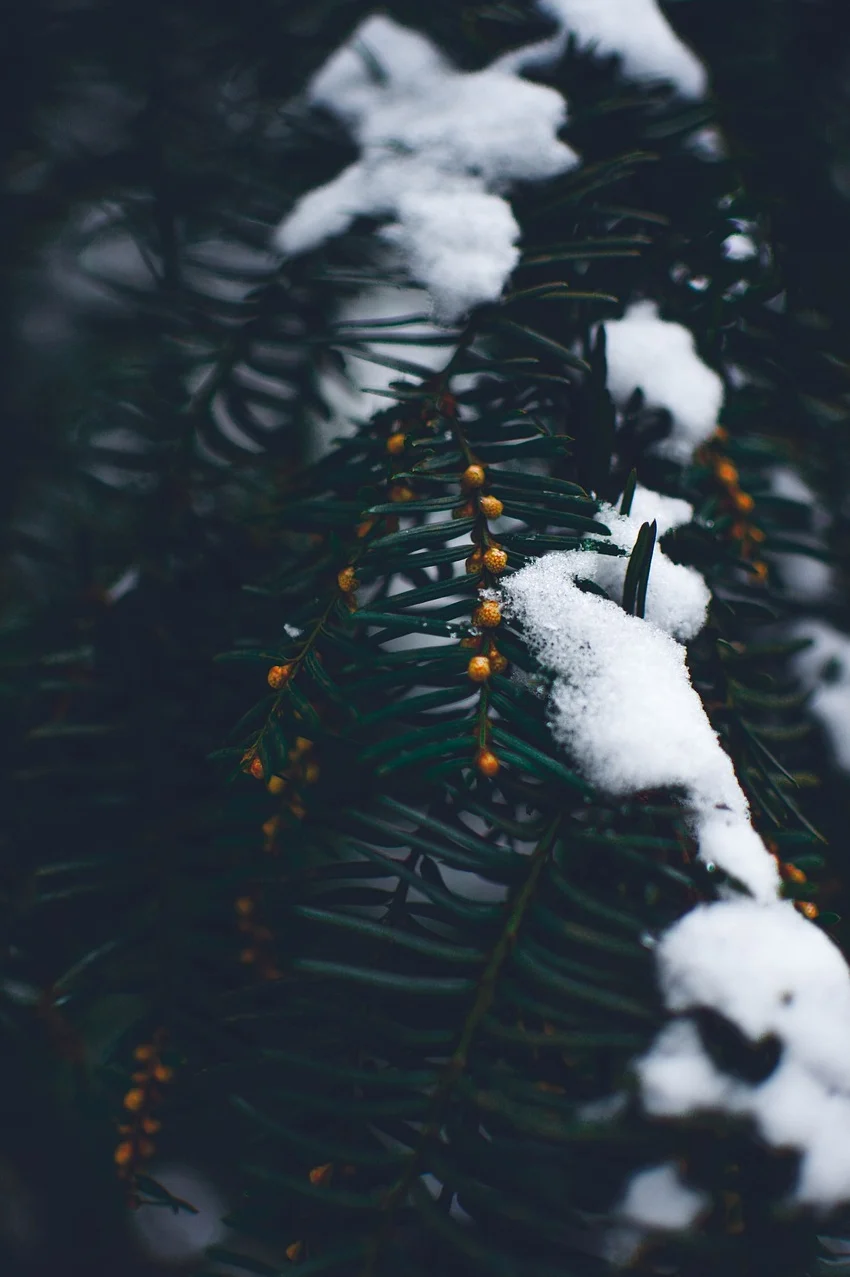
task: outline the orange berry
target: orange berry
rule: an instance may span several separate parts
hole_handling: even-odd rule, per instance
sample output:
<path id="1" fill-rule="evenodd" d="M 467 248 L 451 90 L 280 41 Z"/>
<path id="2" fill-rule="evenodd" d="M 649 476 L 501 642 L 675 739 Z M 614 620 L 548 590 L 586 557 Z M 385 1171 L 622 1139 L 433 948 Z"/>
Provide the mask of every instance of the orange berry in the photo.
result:
<path id="1" fill-rule="evenodd" d="M 476 756 L 476 765 L 480 773 L 489 778 L 493 778 L 498 772 L 500 768 L 500 764 L 498 758 L 490 750 L 481 749 Z"/>
<path id="2" fill-rule="evenodd" d="M 754 499 L 750 494 L 743 492 L 738 492 L 734 498 L 735 504 L 738 509 L 743 512 L 749 512 L 753 510 L 755 504 Z"/>
<path id="3" fill-rule="evenodd" d="M 252 776 L 257 779 L 263 779 L 264 773 L 263 765 L 260 759 L 255 756 L 252 760 L 249 767 L 249 771 Z"/>
<path id="4" fill-rule="evenodd" d="M 141 1126 L 143 1131 L 148 1135 L 157 1133 L 161 1128 L 161 1122 L 155 1118 L 149 1117 L 142 1118 Z"/>
<path id="5" fill-rule="evenodd" d="M 798 909 L 804 916 L 810 920 L 814 920 L 818 917 L 819 911 L 818 907 L 815 903 L 798 901 L 796 904 Z"/>
<path id="6" fill-rule="evenodd" d="M 397 432 L 390 435 L 387 440 L 386 445 L 387 452 L 391 455 L 396 456 L 403 452 L 406 445 L 406 435 L 401 432 Z"/>
<path id="7" fill-rule="evenodd" d="M 472 615 L 473 624 L 485 629 L 496 628 L 501 622 L 502 616 L 499 604 L 494 600 L 485 600 L 476 607 Z"/>
<path id="8" fill-rule="evenodd" d="M 471 464 L 466 468 L 461 477 L 461 482 L 464 487 L 468 489 L 473 489 L 482 487 L 485 482 L 486 476 L 484 467 L 479 464 Z"/>
<path id="9" fill-rule="evenodd" d="M 730 485 L 737 483 L 739 477 L 737 468 L 729 460 L 721 460 L 716 464 L 715 471 L 719 479 L 724 483 Z"/>
<path id="10" fill-rule="evenodd" d="M 470 557 L 466 560 L 465 567 L 467 574 L 476 574 L 481 571 L 483 560 L 483 556 L 480 549 L 476 549 Z"/>
<path id="11" fill-rule="evenodd" d="M 137 1061 L 143 1062 L 152 1058 L 154 1054 L 154 1049 L 153 1045 L 147 1044 L 143 1044 L 136 1047 L 133 1053 L 134 1057 Z"/>
<path id="12" fill-rule="evenodd" d="M 495 649 L 491 647 L 489 654 L 489 658 L 493 672 L 497 674 L 502 674 L 507 668 L 509 663 L 506 657 Z"/>
<path id="13" fill-rule="evenodd" d="M 474 682 L 479 683 L 483 683 L 490 677 L 491 671 L 491 667 L 489 659 L 484 656 L 479 655 L 471 658 L 467 668 L 468 677 Z"/>
<path id="14" fill-rule="evenodd" d="M 486 551 L 483 557 L 484 564 L 490 572 L 497 575 L 504 571 L 507 565 L 508 557 L 505 551 L 500 547 L 493 545 Z"/>
<path id="15" fill-rule="evenodd" d="M 278 690 L 286 684 L 291 676 L 292 672 L 292 664 L 286 664 L 284 665 L 275 665 L 270 668 L 267 675 L 267 682 L 272 689 Z"/>
<path id="16" fill-rule="evenodd" d="M 285 1252 L 287 1259 L 294 1263 L 299 1261 L 303 1251 L 303 1242 L 299 1240 L 292 1243 L 286 1247 Z"/>
<path id="17" fill-rule="evenodd" d="M 488 518 L 494 519 L 501 516 L 504 509 L 503 503 L 499 498 L 490 495 L 480 497 L 479 506 L 480 511 Z"/>
<path id="18" fill-rule="evenodd" d="M 277 794 L 283 791 L 286 785 L 286 781 L 281 776 L 272 776 L 267 783 L 267 788 L 270 793 Z"/>
<path id="19" fill-rule="evenodd" d="M 786 862 L 781 865 L 782 876 L 788 881 L 795 883 L 803 883 L 807 881 L 807 877 L 803 870 L 802 870 L 792 863 Z"/>
<path id="20" fill-rule="evenodd" d="M 479 648 L 481 640 L 479 636 L 470 635 L 460 640 L 460 647 L 466 649 L 473 649 L 477 650 Z"/>
<path id="21" fill-rule="evenodd" d="M 333 1170 L 333 1164 L 329 1162 L 312 1168 L 309 1173 L 310 1184 L 323 1186 L 329 1182 L 331 1178 Z"/>
<path id="22" fill-rule="evenodd" d="M 174 1074 L 174 1070 L 171 1067 L 159 1064 L 154 1071 L 154 1076 L 156 1080 L 162 1083 L 166 1083 L 172 1080 Z"/>
<path id="23" fill-rule="evenodd" d="M 356 577 L 354 568 L 350 566 L 338 572 L 337 581 L 339 587 L 345 594 L 357 588 L 358 582 Z"/>
<path id="24" fill-rule="evenodd" d="M 254 908 L 254 903 L 250 897 L 240 897 L 235 902 L 235 908 L 237 913 L 241 916 L 246 916 L 253 912 Z"/>
<path id="25" fill-rule="evenodd" d="M 271 816 L 262 826 L 262 831 L 266 838 L 272 838 L 276 832 L 279 825 L 279 816 Z"/>
<path id="26" fill-rule="evenodd" d="M 361 539 L 367 535 L 375 525 L 376 519 L 371 517 L 357 525 L 356 532 L 358 539 Z"/>
<path id="27" fill-rule="evenodd" d="M 145 1096 L 143 1089 L 139 1088 L 133 1088 L 126 1093 L 123 1100 L 123 1104 L 126 1109 L 132 1112 L 138 1112 L 144 1104 Z"/>
<path id="28" fill-rule="evenodd" d="M 756 577 L 759 581 L 766 581 L 769 574 L 769 570 L 767 564 L 762 561 L 756 561 L 753 565 Z"/>
<path id="29" fill-rule="evenodd" d="M 412 489 L 405 485 L 399 484 L 391 487 L 389 494 L 391 501 L 396 502 L 407 502 L 413 499 L 415 495 Z"/>
<path id="30" fill-rule="evenodd" d="M 114 1160 L 117 1165 L 122 1167 L 128 1165 L 132 1159 L 133 1151 L 131 1141 L 122 1141 L 116 1148 L 114 1154 Z"/>
<path id="31" fill-rule="evenodd" d="M 761 543 L 765 541 L 766 535 L 764 531 L 757 527 L 750 527 L 749 534 L 751 540 L 757 543 Z"/>

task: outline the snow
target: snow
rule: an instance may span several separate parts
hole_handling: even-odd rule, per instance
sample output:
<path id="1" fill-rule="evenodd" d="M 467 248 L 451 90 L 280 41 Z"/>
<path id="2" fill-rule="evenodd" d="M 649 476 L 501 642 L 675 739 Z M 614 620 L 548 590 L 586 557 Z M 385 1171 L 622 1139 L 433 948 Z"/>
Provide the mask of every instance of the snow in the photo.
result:
<path id="1" fill-rule="evenodd" d="M 727 259 L 734 261 L 741 261 L 750 259 L 757 255 L 758 250 L 750 235 L 736 232 L 729 235 L 723 242 L 722 247 L 724 255 Z"/>
<path id="2" fill-rule="evenodd" d="M 672 418 L 672 434 L 656 445 L 655 452 L 683 464 L 689 462 L 695 451 L 715 432 L 725 393 L 720 376 L 699 358 L 692 333 L 682 325 L 660 319 L 656 305 L 650 301 L 640 301 L 629 307 L 622 319 L 604 322 L 608 371 L 608 388 L 616 404 L 622 408 L 637 388 L 641 388 L 647 408 L 668 410 Z"/>
<path id="3" fill-rule="evenodd" d="M 675 1163 L 669 1162 L 639 1172 L 632 1178 L 618 1213 L 625 1220 L 658 1230 L 674 1230 L 687 1228 L 710 1202 L 704 1193 L 689 1188 L 683 1183 Z"/>
<path id="4" fill-rule="evenodd" d="M 499 64 L 472 73 L 458 72 L 428 39 L 382 15 L 366 19 L 314 77 L 307 89 L 308 100 L 341 118 L 361 148 L 361 157 L 333 181 L 306 194 L 277 229 L 274 243 L 287 256 L 302 253 L 347 230 L 359 215 L 386 221 L 384 236 L 403 250 L 412 278 L 428 289 L 439 321 L 451 324 L 475 305 L 497 300 L 518 259 L 519 228 L 503 195 L 515 182 L 548 179 L 575 166 L 578 156 L 556 136 L 566 118 L 566 105 L 556 90 L 524 80 Z"/>
<path id="5" fill-rule="evenodd" d="M 646 620 L 628 615 L 616 601 L 582 591 L 575 582 L 585 578 L 612 589 L 624 578 L 625 561 L 585 550 L 550 553 L 508 578 L 503 587 L 507 610 L 523 625 L 530 646 L 553 679 L 550 701 L 550 726 L 556 741 L 567 749 L 589 781 L 603 791 L 618 797 L 664 786 L 681 790 L 702 860 L 734 877 L 759 900 L 774 899 L 779 885 L 776 867 L 750 823 L 748 806 L 731 761 L 722 748 L 688 675 L 684 647 L 672 636 L 693 637 L 704 619 L 708 592 L 692 568 L 679 573 L 657 548 L 649 577 Z M 637 493 L 636 517 L 622 522 L 608 514 L 615 540 L 631 544 L 640 519 L 652 514 L 666 528 L 685 518 L 688 505 L 642 490 Z"/>
<path id="6" fill-rule="evenodd" d="M 838 949 L 824 933 L 803 918 L 789 901 L 764 905 L 744 898 L 698 906 L 671 928 L 656 949 L 659 972 L 667 1009 L 679 1017 L 666 1026 L 637 1068 L 643 1103 L 649 1115 L 668 1118 L 712 1109 L 752 1119 L 769 1146 L 797 1150 L 801 1155 L 798 1179 L 791 1196 L 792 1203 L 830 1208 L 850 1198 L 850 972 Z M 709 1057 L 688 1011 L 709 1007 L 733 1022 L 752 1043 L 774 1034 L 781 1047 L 776 1066 L 766 1078 L 754 1084 L 720 1071 Z"/>
<path id="7" fill-rule="evenodd" d="M 795 655 L 793 661 L 794 669 L 804 686 L 810 690 L 809 710 L 822 727 L 832 748 L 837 765 L 844 771 L 850 771 L 850 638 L 822 621 L 811 619 L 799 622 L 792 630 L 792 637 L 809 639 L 810 645 Z"/>
<path id="8" fill-rule="evenodd" d="M 665 632 L 682 641 L 695 637 L 705 623 L 711 593 L 696 569 L 670 561 L 656 542 L 648 582 L 645 615 Z M 611 540 L 625 551 L 631 552 L 643 523 L 656 521 L 659 540 L 666 532 L 692 522 L 693 508 L 684 500 L 662 496 L 637 485 L 629 517 L 620 515 L 615 508 L 602 504 L 599 518 L 611 531 Z M 595 566 L 594 580 L 615 599 L 621 599 L 629 559 L 625 557 L 603 556 Z"/>
<path id="9" fill-rule="evenodd" d="M 512 52 L 503 61 L 518 69 L 554 61 L 562 55 L 571 34 L 581 47 L 593 47 L 601 57 L 616 55 L 621 59 L 623 74 L 639 81 L 669 81 L 683 97 L 702 98 L 708 89 L 708 80 L 704 65 L 676 34 L 654 0 L 537 0 L 538 9 L 558 24 L 559 30 L 553 38 Z"/>

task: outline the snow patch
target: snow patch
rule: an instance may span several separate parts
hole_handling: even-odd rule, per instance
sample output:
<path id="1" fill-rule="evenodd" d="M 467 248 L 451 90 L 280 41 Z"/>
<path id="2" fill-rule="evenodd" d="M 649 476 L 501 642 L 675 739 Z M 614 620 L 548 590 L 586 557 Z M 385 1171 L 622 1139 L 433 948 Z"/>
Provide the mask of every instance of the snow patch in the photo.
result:
<path id="1" fill-rule="evenodd" d="M 738 783 L 731 760 L 723 750 L 688 676 L 684 647 L 671 636 L 693 637 L 704 619 L 707 594 L 697 572 L 685 579 L 658 549 L 650 572 L 646 620 L 625 613 L 616 601 L 583 591 L 576 583 L 584 579 L 612 588 L 624 575 L 624 561 L 585 550 L 548 554 L 511 576 L 504 585 L 505 605 L 523 625 L 531 648 L 554 677 L 550 698 L 551 729 L 557 741 L 569 751 L 589 781 L 603 791 L 618 796 L 664 787 L 681 789 L 702 859 L 740 881 L 758 900 L 775 899 L 779 882 L 776 866 L 750 823 L 748 804 Z M 662 526 L 685 518 L 686 502 L 675 503 L 643 490 L 636 511 L 642 519 L 655 510 Z M 639 520 L 619 521 L 612 517 L 614 539 L 630 537 Z"/>
<path id="2" fill-rule="evenodd" d="M 566 103 L 554 89 L 520 79 L 510 68 L 496 64 L 479 72 L 458 72 L 428 39 L 380 15 L 367 18 L 310 81 L 307 99 L 342 119 L 361 148 L 361 158 L 331 182 L 306 194 L 276 230 L 275 246 L 286 255 L 302 253 L 347 230 L 359 215 L 387 221 L 383 235 L 403 251 L 412 277 L 428 289 L 439 321 L 452 323 L 475 305 L 497 300 L 518 259 L 519 228 L 503 195 L 515 182 L 548 179 L 575 166 L 578 156 L 556 136 L 566 117 Z"/>
<path id="3" fill-rule="evenodd" d="M 622 319 L 605 321 L 608 388 L 617 405 L 623 407 L 635 390 L 641 389 L 647 408 L 668 410 L 672 418 L 672 434 L 656 445 L 655 452 L 685 465 L 697 450 L 715 432 L 724 397 L 723 383 L 719 375 L 699 358 L 692 333 L 681 324 L 660 320 L 657 307 L 652 301 L 641 301 L 629 307 Z"/>
<path id="4" fill-rule="evenodd" d="M 830 1208 L 850 1198 L 850 972 L 838 949 L 824 933 L 803 918 L 789 901 L 764 905 L 746 898 L 698 906 L 671 928 L 661 940 L 656 956 L 667 1009 L 680 1017 L 667 1025 L 637 1067 L 644 1107 L 650 1115 L 668 1118 L 713 1109 L 753 1119 L 763 1139 L 774 1148 L 791 1148 L 802 1154 L 798 1179 L 790 1199 L 795 1203 Z M 773 1034 L 780 1048 L 775 1069 L 755 1085 L 720 1071 L 708 1056 L 690 1012 L 700 1007 L 713 1009 L 735 1024 L 753 1044 Z"/>
<path id="5" fill-rule="evenodd" d="M 553 62 L 563 54 L 569 36 L 574 36 L 581 47 L 591 47 L 601 56 L 619 56 L 625 76 L 641 81 L 669 81 L 683 97 L 702 98 L 708 89 L 708 77 L 703 63 L 678 37 L 654 0 L 537 0 L 538 10 L 558 23 L 558 33 L 552 38 L 513 52 L 502 61 L 516 69 Z"/>

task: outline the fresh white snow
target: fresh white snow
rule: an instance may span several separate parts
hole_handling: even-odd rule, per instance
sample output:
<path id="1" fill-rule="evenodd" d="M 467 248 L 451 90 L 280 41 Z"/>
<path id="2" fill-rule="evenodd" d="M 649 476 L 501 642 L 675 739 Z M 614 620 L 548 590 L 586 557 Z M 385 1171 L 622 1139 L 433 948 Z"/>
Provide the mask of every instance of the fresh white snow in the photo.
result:
<path id="1" fill-rule="evenodd" d="M 708 78 L 704 64 L 678 37 L 654 0 L 537 0 L 538 9 L 557 23 L 559 30 L 553 38 L 511 52 L 502 61 L 518 69 L 555 61 L 563 52 L 570 35 L 574 36 L 580 46 L 593 48 L 600 56 L 617 55 L 621 60 L 623 72 L 627 77 L 642 81 L 669 81 L 683 97 L 700 98 L 707 92 Z"/>
<path id="2" fill-rule="evenodd" d="M 307 89 L 308 100 L 341 118 L 361 148 L 361 157 L 333 181 L 306 194 L 276 230 L 275 245 L 286 255 L 300 254 L 345 231 L 359 215 L 385 221 L 384 236 L 401 249 L 413 279 L 429 291 L 438 319 L 451 324 L 475 305 L 497 300 L 518 259 L 519 228 L 503 195 L 516 182 L 552 178 L 577 164 L 576 154 L 556 136 L 566 117 L 565 101 L 554 89 L 524 80 L 499 64 L 472 73 L 458 72 L 428 39 L 384 16 L 368 17 L 314 77 Z"/>
<path id="3" fill-rule="evenodd" d="M 679 570 L 656 548 L 649 579 L 646 620 L 624 613 L 616 587 L 624 576 L 625 561 L 587 551 L 558 552 L 544 556 L 507 579 L 503 588 L 508 609 L 521 623 L 542 665 L 553 675 L 550 727 L 557 741 L 567 749 L 589 781 L 605 792 L 619 796 L 667 786 L 682 790 L 701 858 L 741 881 L 758 900 L 775 899 L 779 879 L 776 866 L 750 823 L 748 806 L 729 757 L 722 748 L 688 675 L 684 647 L 671 636 L 692 637 L 704 621 L 707 598 L 704 582 L 692 569 Z M 653 516 L 666 528 L 687 518 L 688 506 L 639 489 L 634 517 L 621 524 L 609 514 L 616 540 L 632 541 L 640 520 Z M 582 591 L 575 582 L 583 578 L 613 589 L 614 600 Z"/>
<path id="4" fill-rule="evenodd" d="M 671 928 L 656 949 L 659 973 L 667 1008 L 679 1017 L 664 1028 L 650 1051 L 637 1065 L 643 1103 L 649 1115 L 669 1117 L 713 1109 L 753 1118 L 763 1139 L 773 1147 L 796 1149 L 801 1155 L 799 1178 L 791 1196 L 794 1202 L 829 1208 L 850 1198 L 850 972 L 838 949 L 824 933 L 803 918 L 789 901 L 763 905 L 746 898 L 698 906 Z M 777 1066 L 763 1081 L 753 1084 L 719 1071 L 705 1050 L 688 1012 L 698 1007 L 712 1008 L 734 1023 L 753 1043 L 773 1034 L 782 1046 Z"/>
<path id="5" fill-rule="evenodd" d="M 616 404 L 622 408 L 637 388 L 642 390 L 646 407 L 670 411 L 672 419 L 672 433 L 655 447 L 658 453 L 682 464 L 688 463 L 697 448 L 707 441 L 716 429 L 724 397 L 723 383 L 719 375 L 702 361 L 697 352 L 693 335 L 685 326 L 660 319 L 657 306 L 652 301 L 640 301 L 629 307 L 622 319 L 604 321 L 608 369 L 608 388 Z"/>

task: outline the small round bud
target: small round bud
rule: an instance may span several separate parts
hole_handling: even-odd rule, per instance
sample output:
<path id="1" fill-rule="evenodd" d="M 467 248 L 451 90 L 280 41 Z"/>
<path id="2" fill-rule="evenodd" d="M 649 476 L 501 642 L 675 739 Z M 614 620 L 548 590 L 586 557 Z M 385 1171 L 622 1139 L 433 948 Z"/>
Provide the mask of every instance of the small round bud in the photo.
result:
<path id="1" fill-rule="evenodd" d="M 497 518 L 502 515 L 504 508 L 502 501 L 498 498 L 490 495 L 480 497 L 479 506 L 480 511 L 488 518 L 493 519 Z"/>
<path id="2" fill-rule="evenodd" d="M 485 749 L 481 749 L 476 756 L 476 766 L 480 773 L 486 777 L 493 778 L 498 772 L 500 768 L 500 764 L 498 759 L 492 751 Z"/>
<path id="3" fill-rule="evenodd" d="M 123 1104 L 126 1109 L 131 1112 L 138 1112 L 143 1106 L 145 1097 L 144 1092 L 141 1088 L 133 1088 L 126 1093 L 123 1100 Z"/>
<path id="4" fill-rule="evenodd" d="M 391 487 L 389 494 L 391 501 L 399 503 L 407 502 L 413 499 L 415 495 L 412 489 L 405 485 L 398 484 Z"/>
<path id="5" fill-rule="evenodd" d="M 240 897 L 235 902 L 235 911 L 241 916 L 246 916 L 252 913 L 254 909 L 254 903 L 250 897 Z"/>
<path id="6" fill-rule="evenodd" d="M 497 601 L 491 600 L 485 600 L 476 607 L 472 616 L 473 624 L 484 629 L 491 629 L 499 626 L 502 619 L 501 609 Z"/>
<path id="7" fill-rule="evenodd" d="M 473 649 L 477 650 L 479 648 L 481 641 L 480 637 L 472 635 L 469 635 L 460 640 L 460 647 L 466 649 Z"/>
<path id="8" fill-rule="evenodd" d="M 474 515 L 474 507 L 470 501 L 456 507 L 452 511 L 452 520 L 469 518 Z"/>
<path id="9" fill-rule="evenodd" d="M 150 1044 L 143 1044 L 136 1047 L 133 1053 L 134 1057 L 137 1061 L 144 1062 L 150 1060 L 154 1054 L 154 1047 Z"/>
<path id="10" fill-rule="evenodd" d="M 375 517 L 371 517 L 357 525 L 356 532 L 358 539 L 362 539 L 371 531 L 374 526 L 376 521 Z"/>
<path id="11" fill-rule="evenodd" d="M 348 566 L 339 572 L 337 578 L 338 585 L 341 591 L 348 593 L 357 588 L 358 582 L 356 577 L 354 567 Z"/>
<path id="12" fill-rule="evenodd" d="M 141 1121 L 142 1130 L 149 1135 L 157 1133 L 161 1128 L 161 1122 L 154 1118 L 150 1117 L 146 1117 Z"/>
<path id="13" fill-rule="evenodd" d="M 760 528 L 754 526 L 749 528 L 749 536 L 752 541 L 758 543 L 763 543 L 766 538 L 765 532 Z"/>
<path id="14" fill-rule="evenodd" d="M 470 659 L 467 669 L 468 677 L 474 682 L 479 683 L 483 683 L 490 677 L 491 671 L 491 667 L 489 659 L 485 656 L 477 655 Z"/>
<path id="15" fill-rule="evenodd" d="M 509 665 L 507 658 L 502 653 L 498 652 L 495 648 L 491 647 L 488 656 L 492 669 L 495 674 L 503 674 Z"/>
<path id="16" fill-rule="evenodd" d="M 122 1141 L 116 1148 L 114 1154 L 114 1160 L 117 1165 L 121 1167 L 127 1166 L 130 1162 L 132 1158 L 132 1145 L 130 1141 Z"/>
<path id="17" fill-rule="evenodd" d="M 303 1242 L 298 1240 L 286 1247 L 285 1252 L 287 1258 L 290 1262 L 295 1263 L 300 1259 L 303 1251 Z"/>
<path id="18" fill-rule="evenodd" d="M 484 564 L 490 572 L 497 575 L 503 572 L 507 565 L 508 557 L 505 551 L 499 546 L 492 545 L 486 552 L 483 557 Z"/>
<path id="19" fill-rule="evenodd" d="M 476 549 L 470 557 L 466 560 L 465 567 L 466 572 L 471 575 L 479 573 L 481 570 L 483 562 L 483 556 L 480 549 Z"/>
<path id="20" fill-rule="evenodd" d="M 287 664 L 283 665 L 275 665 L 270 668 L 267 675 L 267 681 L 270 687 L 274 690 L 278 690 L 286 684 L 291 676 L 292 670 L 292 664 Z"/>
<path id="21" fill-rule="evenodd" d="M 329 1162 L 312 1168 L 309 1172 L 309 1180 L 312 1185 L 325 1185 L 330 1181 L 333 1169 L 333 1164 Z"/>
<path id="22" fill-rule="evenodd" d="M 152 1156 L 155 1151 L 155 1145 L 150 1139 L 143 1139 L 139 1141 L 139 1152 L 142 1158 L 148 1158 Z"/>
<path id="23" fill-rule="evenodd" d="M 731 485 L 737 483 L 738 479 L 738 472 L 734 464 L 727 460 L 722 460 L 716 466 L 715 471 L 718 477 L 723 483 Z"/>
<path id="24" fill-rule="evenodd" d="M 736 507 L 742 512 L 747 513 L 753 510 L 755 504 L 754 499 L 750 494 L 743 492 L 738 492 L 734 498 Z"/>
<path id="25" fill-rule="evenodd" d="M 484 467 L 479 464 L 471 464 L 466 468 L 461 477 L 461 481 L 463 486 L 468 489 L 480 488 L 484 485 L 486 477 Z"/>
<path id="26" fill-rule="evenodd" d="M 173 1070 L 171 1067 L 160 1064 L 154 1071 L 154 1076 L 156 1080 L 162 1083 L 166 1083 L 172 1080 L 173 1076 Z"/>
<path id="27" fill-rule="evenodd" d="M 263 779 L 264 772 L 261 760 L 255 756 L 251 761 L 249 768 L 249 773 L 256 779 Z"/>
<path id="28" fill-rule="evenodd" d="M 787 881 L 799 884 L 808 881 L 805 872 L 795 865 L 789 862 L 785 862 L 781 866 L 782 877 Z"/>
<path id="29" fill-rule="evenodd" d="M 819 912 L 818 906 L 814 902 L 806 901 L 798 901 L 796 903 L 799 910 L 807 919 L 812 920 L 817 919 Z"/>
<path id="30" fill-rule="evenodd" d="M 320 773 L 319 765 L 314 760 L 306 764 L 304 768 L 304 779 L 307 784 L 314 784 L 318 781 Z"/>
<path id="31" fill-rule="evenodd" d="M 387 452 L 391 455 L 396 456 L 402 453 L 406 445 L 406 434 L 397 432 L 390 435 L 387 440 L 386 445 Z"/>
<path id="32" fill-rule="evenodd" d="M 251 948 L 246 948 L 241 951 L 239 957 L 240 962 L 246 965 L 254 963 L 257 958 L 257 953 L 255 949 Z"/>
<path id="33" fill-rule="evenodd" d="M 269 792 L 275 795 L 281 793 L 285 788 L 286 782 L 282 776 L 272 776 L 267 783 L 267 788 Z"/>

